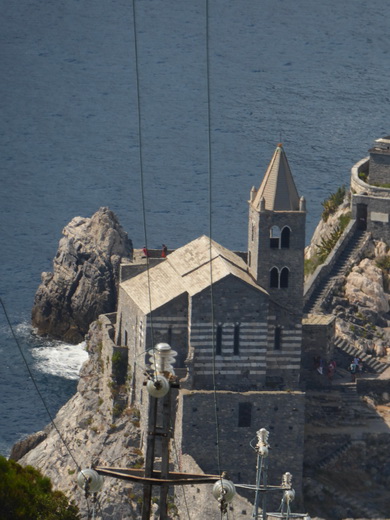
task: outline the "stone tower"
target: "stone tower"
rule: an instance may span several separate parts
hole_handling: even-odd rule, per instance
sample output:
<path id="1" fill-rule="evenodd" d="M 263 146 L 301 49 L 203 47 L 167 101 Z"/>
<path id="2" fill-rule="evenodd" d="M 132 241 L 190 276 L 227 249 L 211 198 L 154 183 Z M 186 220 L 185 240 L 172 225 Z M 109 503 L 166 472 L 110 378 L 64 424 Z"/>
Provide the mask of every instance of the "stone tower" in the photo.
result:
<path id="1" fill-rule="evenodd" d="M 390 135 L 376 140 L 374 146 L 369 150 L 370 154 L 369 167 L 369 181 L 371 185 L 384 186 L 388 187 L 390 180 Z"/>
<path id="2" fill-rule="evenodd" d="M 248 263 L 249 271 L 259 285 L 268 291 L 272 300 L 287 309 L 299 314 L 302 310 L 303 298 L 304 267 L 305 227 L 306 214 L 305 199 L 299 197 L 285 153 L 281 144 L 278 144 L 259 189 L 252 188 L 249 203 L 248 250 Z"/>

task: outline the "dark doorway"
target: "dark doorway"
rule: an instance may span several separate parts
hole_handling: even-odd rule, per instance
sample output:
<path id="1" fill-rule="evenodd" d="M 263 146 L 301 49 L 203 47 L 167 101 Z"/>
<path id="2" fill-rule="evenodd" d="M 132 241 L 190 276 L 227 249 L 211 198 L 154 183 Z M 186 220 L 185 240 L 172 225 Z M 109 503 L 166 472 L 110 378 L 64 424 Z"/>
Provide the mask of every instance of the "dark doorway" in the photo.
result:
<path id="1" fill-rule="evenodd" d="M 357 222 L 357 229 L 362 230 L 364 230 L 363 231 L 367 229 L 367 205 L 365 204 L 357 204 L 357 212 L 356 216 Z"/>

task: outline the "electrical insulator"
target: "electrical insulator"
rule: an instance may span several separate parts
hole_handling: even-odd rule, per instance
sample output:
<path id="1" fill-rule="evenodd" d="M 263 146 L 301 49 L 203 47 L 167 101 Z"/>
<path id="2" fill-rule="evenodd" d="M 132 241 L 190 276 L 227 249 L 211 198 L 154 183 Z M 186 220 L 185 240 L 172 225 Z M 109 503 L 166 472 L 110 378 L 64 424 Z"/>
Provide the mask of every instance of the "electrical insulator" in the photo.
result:
<path id="1" fill-rule="evenodd" d="M 264 428 L 263 428 L 258 431 L 257 432 L 258 442 L 256 446 L 258 452 L 260 456 L 265 457 L 269 456 L 268 455 L 269 446 L 268 442 L 269 432 Z"/>
<path id="2" fill-rule="evenodd" d="M 164 376 L 160 375 L 156 375 L 154 379 L 148 380 L 146 385 L 148 393 L 153 397 L 158 398 L 165 396 L 169 392 L 170 386 L 169 382 Z"/>
<path id="3" fill-rule="evenodd" d="M 291 487 L 292 483 L 292 474 L 288 472 L 287 472 L 283 474 L 282 479 L 282 486 L 289 487 Z"/>
<path id="4" fill-rule="evenodd" d="M 267 457 L 269 452 L 269 450 L 268 446 L 262 445 L 260 446 L 258 446 L 258 451 L 259 455 L 263 457 Z"/>
<path id="5" fill-rule="evenodd" d="M 269 433 L 265 428 L 261 428 L 261 429 L 257 431 L 257 435 L 259 443 L 268 444 L 268 441 Z"/>
<path id="6" fill-rule="evenodd" d="M 174 375 L 174 370 L 172 365 L 175 363 L 175 357 L 177 356 L 177 352 L 171 349 L 170 345 L 166 343 L 159 343 L 153 350 L 149 360 L 151 364 L 151 368 L 155 371 L 156 374 L 162 374 L 166 373 Z"/>
<path id="7" fill-rule="evenodd" d="M 232 481 L 223 478 L 214 483 L 213 489 L 212 493 L 215 499 L 219 501 L 223 500 L 228 503 L 232 501 L 236 493 L 235 487 Z"/>
<path id="8" fill-rule="evenodd" d="M 288 504 L 294 500 L 295 496 L 295 490 L 293 489 L 289 489 L 291 490 L 286 490 L 284 493 L 284 498 L 283 500 Z"/>
<path id="9" fill-rule="evenodd" d="M 80 471 L 77 477 L 77 481 L 78 485 L 88 493 L 95 493 L 101 490 L 102 486 L 103 486 L 104 480 L 102 476 L 98 474 L 95 470 L 88 468 L 89 469 L 84 469 Z"/>

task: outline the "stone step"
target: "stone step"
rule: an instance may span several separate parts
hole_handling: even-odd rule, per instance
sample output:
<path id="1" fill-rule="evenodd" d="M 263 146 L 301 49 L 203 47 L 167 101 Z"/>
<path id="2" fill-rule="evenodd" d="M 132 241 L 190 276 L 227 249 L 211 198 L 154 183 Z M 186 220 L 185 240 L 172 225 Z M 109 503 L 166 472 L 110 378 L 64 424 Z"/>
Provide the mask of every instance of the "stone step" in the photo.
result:
<path id="1" fill-rule="evenodd" d="M 361 351 L 351 344 L 344 338 L 336 337 L 334 344 L 337 348 L 341 349 L 344 352 L 352 356 L 356 356 L 361 358 L 364 363 L 377 373 L 381 373 L 388 368 L 390 364 L 380 361 L 376 358 L 366 353 Z"/>
<path id="2" fill-rule="evenodd" d="M 351 238 L 350 242 L 344 251 L 340 255 L 340 256 L 328 275 L 314 291 L 310 298 L 306 303 L 304 307 L 304 312 L 308 313 L 312 312 L 319 307 L 330 288 L 334 279 L 346 273 L 348 262 L 352 254 L 359 250 L 366 239 L 366 232 L 356 231 L 354 236 Z"/>

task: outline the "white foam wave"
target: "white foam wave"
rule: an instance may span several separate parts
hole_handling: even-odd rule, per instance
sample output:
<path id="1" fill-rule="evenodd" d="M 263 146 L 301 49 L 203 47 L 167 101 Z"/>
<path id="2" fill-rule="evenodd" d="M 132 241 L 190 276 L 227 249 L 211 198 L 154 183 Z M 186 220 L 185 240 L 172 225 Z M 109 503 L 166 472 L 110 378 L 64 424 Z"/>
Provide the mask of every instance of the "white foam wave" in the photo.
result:
<path id="1" fill-rule="evenodd" d="M 78 379 L 81 366 L 88 358 L 88 354 L 85 349 L 86 343 L 84 342 L 77 345 L 73 345 L 55 341 L 50 341 L 44 346 L 37 347 L 32 350 L 32 354 L 36 362 L 36 366 L 41 372 L 69 379 Z"/>
<path id="2" fill-rule="evenodd" d="M 34 365 L 40 372 L 57 376 L 67 379 L 76 380 L 79 378 L 79 372 L 82 365 L 88 358 L 88 354 L 85 349 L 86 345 L 85 341 L 76 345 L 70 344 L 56 340 L 52 340 L 38 336 L 36 332 L 28 321 L 22 321 L 14 327 L 18 340 L 27 346 L 34 360 Z M 10 338 L 11 334 L 9 329 L 4 330 Z"/>

